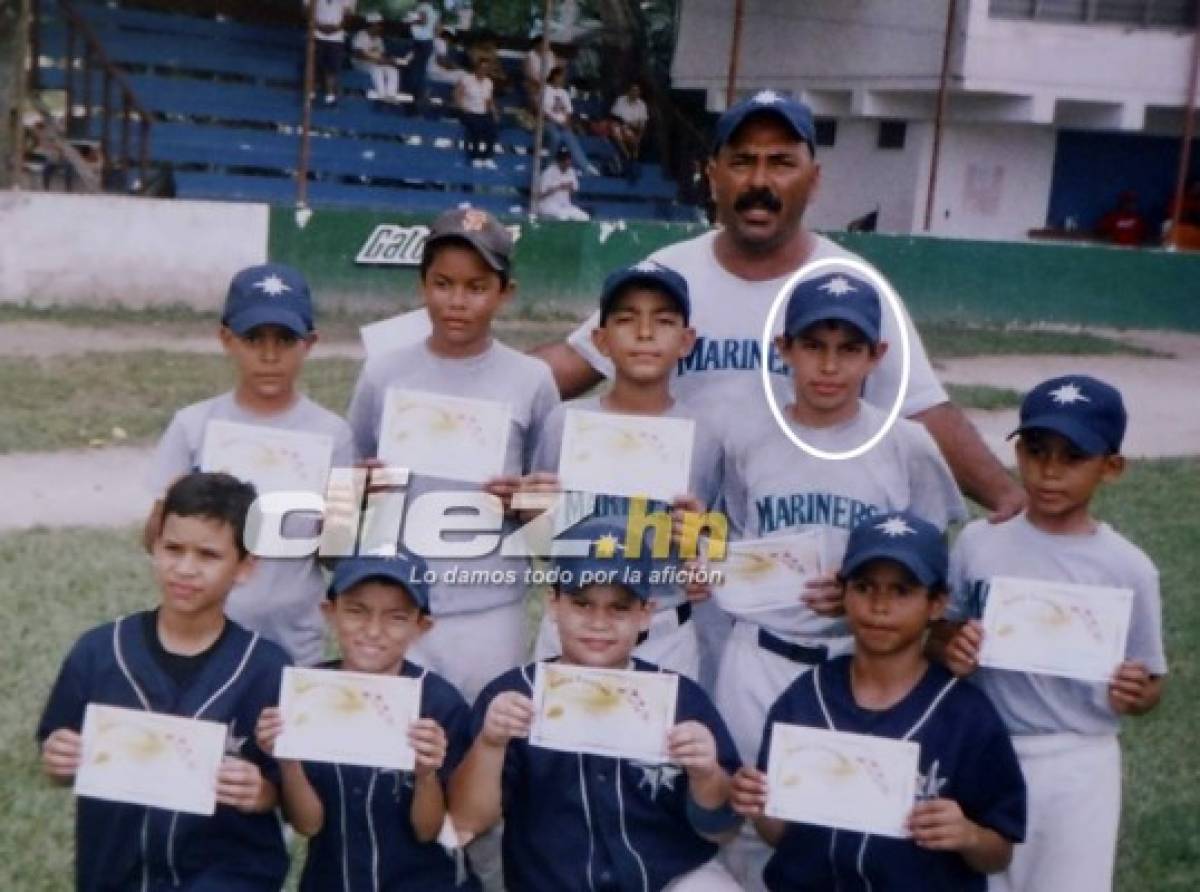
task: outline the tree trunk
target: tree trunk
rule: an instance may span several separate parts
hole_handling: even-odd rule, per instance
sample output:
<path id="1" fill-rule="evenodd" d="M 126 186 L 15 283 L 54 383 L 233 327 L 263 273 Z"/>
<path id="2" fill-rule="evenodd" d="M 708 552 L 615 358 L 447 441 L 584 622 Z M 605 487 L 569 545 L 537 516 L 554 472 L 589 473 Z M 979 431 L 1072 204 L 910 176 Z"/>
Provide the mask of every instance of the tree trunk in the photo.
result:
<path id="1" fill-rule="evenodd" d="M 0 189 L 13 187 L 17 172 L 20 131 L 20 80 L 23 76 L 27 36 L 22 13 L 25 0 L 0 0 Z"/>

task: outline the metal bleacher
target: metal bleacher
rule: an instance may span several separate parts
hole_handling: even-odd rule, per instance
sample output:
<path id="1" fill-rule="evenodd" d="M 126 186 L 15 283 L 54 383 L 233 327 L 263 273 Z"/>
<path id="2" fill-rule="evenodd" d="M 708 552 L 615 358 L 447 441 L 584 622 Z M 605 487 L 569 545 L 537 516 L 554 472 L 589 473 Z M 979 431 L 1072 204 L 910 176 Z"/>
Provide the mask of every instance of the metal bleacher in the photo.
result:
<path id="1" fill-rule="evenodd" d="M 269 27 L 75 1 L 74 7 L 100 42 L 108 59 L 122 70 L 139 103 L 153 119 L 148 160 L 172 169 L 178 197 L 257 201 L 288 205 L 295 203 L 300 150 L 303 31 L 298 28 Z M 346 89 L 336 107 L 313 106 L 310 144 L 308 198 L 311 206 L 433 210 L 466 203 L 500 213 L 519 213 L 527 206 L 533 135 L 517 126 L 504 126 L 499 133 L 496 170 L 473 168 L 461 152 L 461 126 L 452 117 L 410 117 L 399 107 L 369 102 L 365 97 L 365 75 L 348 69 L 342 78 Z M 607 176 L 584 176 L 579 202 L 597 218 L 677 219 L 690 214 L 675 204 L 676 187 L 656 166 L 646 165 L 638 183 Z M 53 0 L 41 0 L 38 34 L 39 89 L 52 90 L 66 87 L 67 30 Z M 584 136 L 582 142 L 590 157 L 602 162 L 613 148 L 603 140 Z M 433 90 L 434 113 L 447 108 L 448 87 Z"/>

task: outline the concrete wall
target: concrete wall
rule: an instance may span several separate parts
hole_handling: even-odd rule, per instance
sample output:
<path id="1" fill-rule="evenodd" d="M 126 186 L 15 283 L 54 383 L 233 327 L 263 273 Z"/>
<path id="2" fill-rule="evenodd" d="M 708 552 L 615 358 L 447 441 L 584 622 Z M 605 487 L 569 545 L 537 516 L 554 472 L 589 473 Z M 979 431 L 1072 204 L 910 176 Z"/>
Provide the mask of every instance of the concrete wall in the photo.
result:
<path id="1" fill-rule="evenodd" d="M 138 308 L 160 304 L 185 304 L 200 308 L 220 307 L 230 276 L 242 267 L 266 260 L 269 212 L 263 205 L 41 193 L 0 192 L 0 301 L 40 304 L 120 304 Z"/>

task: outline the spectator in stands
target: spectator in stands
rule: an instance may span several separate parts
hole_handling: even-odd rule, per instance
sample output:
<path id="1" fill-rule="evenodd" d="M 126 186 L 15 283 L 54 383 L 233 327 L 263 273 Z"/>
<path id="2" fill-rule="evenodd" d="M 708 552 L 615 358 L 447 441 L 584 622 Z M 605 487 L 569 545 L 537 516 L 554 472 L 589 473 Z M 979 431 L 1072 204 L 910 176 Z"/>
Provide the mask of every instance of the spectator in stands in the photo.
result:
<path id="1" fill-rule="evenodd" d="M 427 72 L 427 78 L 430 83 L 456 85 L 466 72 L 456 64 L 451 52 L 451 45 L 452 32 L 443 25 L 439 25 L 438 33 L 433 42 L 433 50 L 428 63 Z"/>
<path id="2" fill-rule="evenodd" d="M 331 106 L 336 103 L 340 90 L 340 75 L 344 62 L 346 34 L 345 25 L 347 15 L 355 10 L 356 0 L 306 0 L 306 9 L 309 2 L 314 2 L 315 70 L 319 87 L 324 87 L 324 105 Z"/>
<path id="3" fill-rule="evenodd" d="M 357 69 L 365 72 L 371 77 L 372 89 L 367 93 L 368 98 L 390 102 L 399 102 L 399 72 L 394 59 L 388 56 L 383 37 L 383 16 L 377 12 L 371 12 L 365 18 L 367 27 L 360 30 L 354 35 L 351 45 L 353 65 Z"/>
<path id="4" fill-rule="evenodd" d="M 564 144 L 559 146 L 555 154 L 555 159 L 540 175 L 538 187 L 538 201 L 537 210 L 539 214 L 549 219 L 564 221 L 587 221 L 591 218 L 588 213 L 575 205 L 571 201 L 573 194 L 579 191 L 580 186 L 577 174 L 572 165 L 572 154 L 569 148 Z"/>
<path id="5" fill-rule="evenodd" d="M 407 92 L 414 98 L 408 112 L 411 116 L 424 112 L 429 63 L 434 51 L 434 40 L 438 30 L 440 15 L 432 3 L 427 0 L 422 0 L 415 8 L 408 18 L 413 42 L 413 57 L 407 69 Z"/>
<path id="6" fill-rule="evenodd" d="M 1125 190 L 1119 195 L 1117 207 L 1104 215 L 1097 224 L 1096 234 L 1110 243 L 1125 246 L 1138 246 L 1145 242 L 1147 223 L 1138 210 L 1138 197 L 1135 191 Z"/>
<path id="7" fill-rule="evenodd" d="M 632 180 L 636 180 L 638 173 L 638 160 L 642 143 L 648 123 L 649 115 L 646 103 L 642 98 L 640 85 L 635 82 L 630 84 L 625 93 L 618 97 L 611 108 L 610 115 L 612 126 L 610 132 L 612 140 L 618 150 L 625 173 Z"/>
<path id="8" fill-rule="evenodd" d="M 473 167 L 497 169 L 493 156 L 499 116 L 494 100 L 493 84 L 487 73 L 485 61 L 481 59 L 476 61 L 472 72 L 464 75 L 456 84 L 454 94 L 455 106 L 459 109 L 464 131 L 466 153 Z"/>
<path id="9" fill-rule="evenodd" d="M 539 103 L 552 71 L 559 66 L 559 61 L 552 49 L 548 37 L 536 35 L 532 38 L 530 47 L 523 64 L 523 71 L 526 94 L 529 108 L 533 115 L 537 115 Z"/>
<path id="10" fill-rule="evenodd" d="M 573 107 L 571 98 L 565 86 L 565 67 L 557 66 L 551 73 L 542 95 L 545 118 L 544 127 L 549 139 L 550 153 L 556 155 L 561 147 L 566 146 L 576 167 L 581 171 L 585 171 L 591 175 L 598 175 L 599 171 L 590 163 L 574 129 Z"/>

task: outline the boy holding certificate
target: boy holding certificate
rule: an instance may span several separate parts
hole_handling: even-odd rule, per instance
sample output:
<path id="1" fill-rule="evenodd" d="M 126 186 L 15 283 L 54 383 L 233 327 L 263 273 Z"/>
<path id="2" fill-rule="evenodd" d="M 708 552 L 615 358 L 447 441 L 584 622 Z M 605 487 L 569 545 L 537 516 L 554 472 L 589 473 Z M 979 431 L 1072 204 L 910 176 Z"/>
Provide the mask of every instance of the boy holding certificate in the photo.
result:
<path id="1" fill-rule="evenodd" d="M 947 664 L 956 674 L 969 675 L 991 697 L 1011 734 L 1029 785 L 1029 843 L 1019 848 L 1008 871 L 996 880 L 994 888 L 1018 890 L 1094 890 L 1111 888 L 1121 800 L 1121 764 L 1117 733 L 1121 715 L 1143 715 L 1158 705 L 1167 670 L 1162 641 L 1158 573 L 1148 556 L 1091 513 L 1091 500 L 1101 485 L 1117 480 L 1125 465 L 1120 450 L 1127 418 L 1119 391 L 1090 376 L 1068 375 L 1043 382 L 1029 392 L 1021 405 L 1015 457 L 1028 500 L 1026 512 L 1002 524 L 973 523 L 958 538 L 951 560 L 952 618 L 960 624 L 943 652 Z M 1099 653 L 1103 665 L 1097 673 L 1094 660 L 1055 667 L 1054 673 L 989 659 L 988 645 L 1014 636 L 1001 627 L 985 636 L 982 623 L 1002 588 L 1015 595 L 1005 625 L 1033 636 L 1036 657 L 1088 653 L 1088 645 L 1109 639 L 1116 647 Z M 1114 622 L 1109 602 L 1125 602 Z"/>
<path id="2" fill-rule="evenodd" d="M 282 779 L 281 799 L 285 818 L 301 833 L 311 838 L 299 888 L 305 892 L 344 888 L 447 890 L 479 888 L 473 877 L 457 884 L 455 862 L 437 840 L 446 815 L 444 785 L 468 745 L 469 707 L 447 681 L 405 659 L 410 647 L 430 626 L 427 586 L 423 583 L 424 561 L 401 550 L 396 557 L 360 557 L 341 560 L 335 568 L 323 611 L 339 644 L 341 659 L 318 668 L 343 672 L 415 679 L 419 685 L 420 718 L 401 731 L 414 754 L 412 772 L 356 764 L 284 758 L 277 745 L 288 724 L 279 708 L 264 709 L 257 726 L 257 738 L 264 751 L 278 755 Z M 363 732 L 387 738 L 388 704 L 379 696 L 358 698 L 352 689 L 322 688 L 310 680 L 306 704 L 297 696 L 292 721 L 340 723 L 344 733 L 355 734 L 346 719 L 355 712 L 376 711 L 371 717 L 385 728 Z"/>
<path id="3" fill-rule="evenodd" d="M 550 413 L 535 451 L 529 486 L 545 490 L 558 488 L 564 429 L 569 412 L 587 412 L 593 418 L 611 414 L 615 424 L 632 415 L 640 419 L 685 419 L 691 423 L 691 464 L 687 489 L 671 495 L 688 498 L 680 504 L 704 510 L 714 504 L 719 492 L 720 444 L 704 420 L 670 394 L 669 380 L 676 363 L 691 352 L 696 336 L 689 323 L 690 303 L 686 281 L 675 272 L 649 260 L 611 274 L 603 284 L 598 325 L 592 335 L 596 348 L 613 363 L 612 387 L 607 393 L 561 404 Z M 702 657 L 698 625 L 703 615 L 705 627 L 724 621 L 710 604 L 698 607 L 696 622 L 683 583 L 655 587 L 655 614 L 644 640 L 634 652 L 639 658 L 699 681 Z M 673 505 L 657 499 L 642 498 L 639 513 L 659 519 L 655 528 L 656 543 L 670 539 L 669 519 Z M 594 514 L 599 517 L 631 514 L 631 496 L 601 494 L 597 496 Z M 559 648 L 550 614 L 544 614 L 534 656 L 540 659 L 558 654 Z M 629 472 L 617 450 L 608 458 L 614 483 Z M 703 654 L 708 679 L 715 677 L 715 654 Z M 675 464 L 683 458 L 671 456 Z"/>
<path id="4" fill-rule="evenodd" d="M 860 398 L 866 379 L 894 346 L 882 340 L 881 294 L 855 266 L 834 261 L 798 282 L 787 299 L 782 332 L 774 343 L 780 359 L 791 369 L 791 392 L 779 407 L 785 432 L 764 401 L 729 425 L 725 438 L 723 493 L 732 539 L 760 540 L 801 534 L 816 538 L 824 566 L 837 565 L 850 529 L 868 517 L 898 510 L 910 510 L 942 529 L 966 513 L 958 488 L 934 441 L 920 423 L 899 418 L 874 446 L 859 455 L 833 461 L 801 450 L 789 433 L 812 449 L 843 454 L 865 445 L 885 424 L 886 414 Z M 758 605 L 741 613 L 728 598 L 721 605 L 736 618 L 718 670 L 716 703 L 733 733 L 743 761 L 750 764 L 758 751 L 762 726 L 769 707 L 798 676 L 826 660 L 850 651 L 853 642 L 841 608 L 841 589 L 830 572 L 812 576 L 792 598 L 770 610 Z M 748 828 L 724 853 L 740 879 L 752 889 L 768 852 Z"/>
<path id="5" fill-rule="evenodd" d="M 491 323 L 516 289 L 511 276 L 512 239 L 506 228 L 484 210 L 455 208 L 440 215 L 431 226 L 420 265 L 421 289 L 433 329 L 427 339 L 366 360 L 347 414 L 360 456 L 410 469 L 407 492 L 410 504 L 424 492 L 485 491 L 496 496 L 496 513 L 505 512 L 528 464 L 539 428 L 560 398 L 547 365 L 494 340 Z M 528 648 L 524 603 L 527 559 L 502 557 L 498 547 L 492 553 L 471 559 L 429 558 L 431 611 L 438 623 L 413 647 L 413 658 L 448 679 L 471 701 L 491 678 L 526 659 Z M 504 535 L 514 529 L 514 517 L 482 519 Z M 439 453 L 464 456 L 448 468 Z"/>
<path id="6" fill-rule="evenodd" d="M 246 579 L 255 565 L 242 544 L 246 514 L 255 497 L 255 489 L 227 475 L 195 473 L 182 478 L 167 490 L 152 551 L 152 566 L 162 601 L 156 609 L 121 618 L 85 633 L 66 656 L 37 730 L 44 772 L 57 783 L 70 783 L 76 774 L 117 762 L 127 763 L 136 785 L 136 773 L 173 765 L 173 785 L 183 787 L 187 765 L 209 757 L 193 750 L 199 736 L 162 734 L 152 724 L 155 717 L 166 715 L 227 725 L 225 752 L 216 777 L 195 779 L 215 797 L 215 811 L 203 814 L 171 810 L 165 803 L 176 790 L 160 789 L 164 802 L 153 808 L 116 793 L 105 799 L 80 796 L 76 806 L 76 888 L 80 890 L 178 888 L 273 892 L 281 887 L 288 869 L 288 856 L 275 812 L 278 766 L 252 742 L 253 725 L 262 709 L 276 700 L 281 670 L 289 662 L 283 650 L 225 617 L 224 607 L 232 587 Z M 81 735 L 89 703 L 133 710 L 138 722 L 101 740 Z"/>
<path id="7" fill-rule="evenodd" d="M 456 828 L 480 834 L 503 820 L 503 858 L 506 888 L 526 892 L 560 892 L 567 889 L 738 890 L 737 886 L 715 859 L 717 843 L 735 831 L 741 820 L 728 807 L 729 775 L 737 766 L 736 752 L 722 720 L 702 690 L 687 678 L 665 672 L 632 656 L 639 634 L 648 628 L 653 615 L 647 580 L 654 566 L 645 540 L 638 558 L 627 557 L 628 529 L 624 518 L 587 519 L 563 538 L 588 549 L 583 556 L 554 560 L 559 582 L 549 605 L 563 646 L 561 659 L 512 669 L 485 687 L 473 709 L 474 742 L 450 784 L 450 806 Z M 653 742 L 656 755 L 630 756 L 624 746 L 663 701 L 657 682 L 670 682 L 676 699 Z M 536 709 L 534 697 L 573 673 L 577 682 L 547 693 Z M 592 738 L 573 750 L 561 740 Z"/>
<path id="8" fill-rule="evenodd" d="M 248 267 L 232 277 L 217 334 L 237 377 L 233 390 L 178 410 L 158 444 L 149 481 L 154 492 L 161 493 L 177 478 L 194 470 L 221 470 L 221 456 L 215 456 L 216 465 L 205 464 L 206 442 L 217 429 L 240 431 L 246 450 L 274 450 L 265 463 L 277 470 L 291 465 L 314 470 L 308 476 L 322 492 L 329 467 L 350 467 L 354 461 L 352 438 L 347 423 L 303 394 L 297 387 L 304 362 L 317 341 L 313 303 L 308 284 L 298 270 L 279 263 Z M 260 558 L 253 574 L 235 587 L 225 607 L 231 619 L 283 646 L 297 663 L 310 666 L 322 657 L 324 627 L 319 610 L 325 582 L 315 558 Z M 310 516 L 297 515 L 284 520 L 285 537 L 314 536 L 318 522 Z M 158 529 L 162 502 L 158 499 L 146 523 L 144 543 L 150 550 Z M 325 446 L 320 455 L 303 454 L 304 444 L 288 445 L 292 440 Z M 275 445 L 253 442 L 257 430 Z"/>
<path id="9" fill-rule="evenodd" d="M 926 630 L 946 609 L 947 550 L 941 531 L 908 511 L 867 517 L 851 533 L 839 576 L 855 646 L 853 655 L 826 661 L 795 681 L 770 709 L 756 768 L 742 768 L 734 779 L 733 805 L 775 850 L 762 876 L 768 890 L 846 889 L 919 889 L 931 892 L 984 892 L 988 874 L 1004 869 L 1025 829 L 1025 791 L 1020 769 L 1004 726 L 985 696 L 924 657 Z M 773 752 L 793 726 L 824 729 L 826 743 L 807 752 Z M 891 739 L 893 754 L 882 748 L 874 759 L 855 758 L 858 735 Z M 913 790 L 913 766 L 904 753 L 917 743 L 917 781 Z M 866 833 L 868 822 L 882 821 L 892 829 Z M 889 819 L 880 812 L 889 806 L 896 811 Z M 899 798 L 888 795 L 897 787 L 905 792 Z"/>

